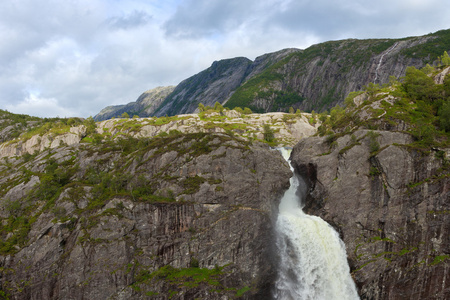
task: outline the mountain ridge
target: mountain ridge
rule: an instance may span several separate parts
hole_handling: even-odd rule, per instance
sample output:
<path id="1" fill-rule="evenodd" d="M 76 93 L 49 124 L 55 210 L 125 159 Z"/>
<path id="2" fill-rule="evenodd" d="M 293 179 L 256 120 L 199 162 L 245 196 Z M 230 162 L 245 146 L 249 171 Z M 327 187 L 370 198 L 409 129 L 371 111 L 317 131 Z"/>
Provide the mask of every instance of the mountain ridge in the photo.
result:
<path id="1" fill-rule="evenodd" d="M 408 65 L 418 68 L 435 63 L 438 56 L 450 49 L 450 30 L 442 30 L 428 35 L 395 39 L 349 39 L 320 43 L 304 49 L 289 48 L 259 56 L 253 61 L 243 57 L 231 58 L 214 62 L 209 68 L 182 81 L 161 103 L 152 113 L 138 113 L 140 117 L 172 115 L 196 112 L 199 103 L 211 106 L 217 101 L 228 108 L 241 107 L 248 107 L 257 112 L 286 111 L 291 107 L 305 111 L 323 111 L 343 102 L 349 92 L 361 90 L 364 86 L 370 83 L 384 84 L 389 82 L 389 76 L 402 77 Z M 110 114 L 117 118 L 122 112 L 134 113 L 118 106 L 117 112 Z M 106 120 L 97 114 L 95 120 Z"/>

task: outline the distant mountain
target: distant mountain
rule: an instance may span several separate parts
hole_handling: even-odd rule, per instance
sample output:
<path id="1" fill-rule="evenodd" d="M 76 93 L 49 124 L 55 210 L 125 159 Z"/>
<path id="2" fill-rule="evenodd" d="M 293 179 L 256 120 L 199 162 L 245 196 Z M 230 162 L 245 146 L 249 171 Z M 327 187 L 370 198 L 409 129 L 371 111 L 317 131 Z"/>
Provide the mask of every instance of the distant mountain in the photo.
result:
<path id="1" fill-rule="evenodd" d="M 207 69 L 181 82 L 163 98 L 152 102 L 152 110 L 136 109 L 133 102 L 125 106 L 107 107 L 94 118 L 98 120 L 103 120 L 127 112 L 130 116 L 136 114 L 142 117 L 172 115 L 195 112 L 199 103 L 210 106 L 218 102 L 229 108 L 240 107 L 248 107 L 257 112 L 286 111 L 291 107 L 307 111 L 323 111 L 343 102 L 349 92 L 360 90 L 369 83 L 383 84 L 389 82 L 389 76 L 402 77 L 408 66 L 423 67 L 428 63 L 433 64 L 442 53 L 450 50 L 450 30 L 444 30 L 420 37 L 411 37 L 400 39 L 372 39 L 362 40 L 352 39 L 326 42 L 314 45 L 304 50 L 294 49 L 287 49 L 263 55 L 253 61 L 242 57 L 216 61 Z"/>
<path id="2" fill-rule="evenodd" d="M 135 115 L 144 116 L 148 116 L 152 115 L 155 111 L 172 91 L 174 90 L 175 86 L 169 86 L 167 87 L 158 87 L 147 91 L 140 95 L 138 99 L 134 102 L 131 102 L 125 105 L 109 106 L 101 110 L 94 118 L 96 121 L 100 121 L 110 119 L 114 117 L 120 117 L 123 113 L 127 113 L 131 117 Z"/>

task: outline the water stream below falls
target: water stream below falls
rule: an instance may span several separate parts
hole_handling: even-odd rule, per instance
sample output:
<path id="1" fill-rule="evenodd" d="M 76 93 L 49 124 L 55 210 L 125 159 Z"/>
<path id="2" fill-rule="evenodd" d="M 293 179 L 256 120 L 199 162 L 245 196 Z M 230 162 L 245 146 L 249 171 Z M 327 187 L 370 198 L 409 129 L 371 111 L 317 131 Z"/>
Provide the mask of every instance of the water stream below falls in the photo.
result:
<path id="1" fill-rule="evenodd" d="M 305 195 L 298 195 L 306 192 L 306 185 L 303 180 L 294 174 L 290 180 L 290 187 L 285 193 L 279 205 L 279 213 L 276 224 L 277 247 L 280 260 L 278 267 L 278 276 L 273 295 L 275 299 L 292 300 L 304 299 L 313 300 L 334 300 L 359 299 L 354 283 L 351 277 L 344 244 L 340 239 L 338 233 L 327 223 L 319 217 L 307 215 L 302 210 L 301 198 Z M 287 161 L 291 151 L 280 149 L 284 157 Z"/>

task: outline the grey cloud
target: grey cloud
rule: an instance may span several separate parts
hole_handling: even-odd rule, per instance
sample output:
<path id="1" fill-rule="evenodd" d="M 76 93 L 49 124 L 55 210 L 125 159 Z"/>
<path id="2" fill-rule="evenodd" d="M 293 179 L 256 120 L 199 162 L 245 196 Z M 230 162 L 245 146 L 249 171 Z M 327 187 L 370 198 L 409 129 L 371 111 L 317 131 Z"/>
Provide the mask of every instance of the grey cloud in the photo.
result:
<path id="1" fill-rule="evenodd" d="M 355 1 L 345 0 L 337 1 L 315 0 L 313 1 L 292 1 L 285 10 L 272 14 L 266 21 L 266 26 L 278 26 L 291 31 L 307 31 L 316 35 L 323 41 L 331 39 L 352 38 L 377 38 L 402 37 L 408 31 L 418 35 L 441 29 L 446 25 L 441 22 L 445 19 L 445 15 L 438 11 L 431 1 L 424 5 L 414 3 L 424 3 L 424 1 L 412 1 L 404 0 L 394 1 L 382 0 L 373 2 L 367 1 Z M 443 11 L 448 13 L 448 9 Z"/>
<path id="2" fill-rule="evenodd" d="M 247 37 L 251 34 L 262 35 L 277 28 L 289 32 L 314 34 L 322 40 L 361 37 L 401 37 L 406 30 L 416 34 L 423 34 L 445 28 L 448 9 L 435 9 L 441 5 L 435 0 L 426 1 L 414 0 L 400 0 L 396 1 L 386 0 L 375 1 L 357 0 L 342 0 L 338 1 L 322 0 L 306 0 L 292 1 L 288 0 L 246 1 L 231 0 L 226 1 L 188 0 L 178 7 L 174 15 L 163 25 L 166 35 L 178 38 L 196 39 L 228 34 L 241 28 L 250 29 Z M 276 37 L 270 36 L 271 40 Z"/>
<path id="3" fill-rule="evenodd" d="M 238 0 L 220 1 L 194 0 L 188 0 L 178 7 L 175 13 L 163 26 L 167 35 L 182 38 L 196 38 L 207 37 L 212 35 L 224 33 L 237 27 L 248 20 L 254 9 L 261 5 L 261 1 L 254 0 L 242 1 Z"/>
<path id="4" fill-rule="evenodd" d="M 134 10 L 133 12 L 121 17 L 112 17 L 107 20 L 107 24 L 113 28 L 114 29 L 125 29 L 125 30 L 133 28 L 142 26 L 146 24 L 150 21 L 152 17 L 144 11 L 140 11 Z"/>

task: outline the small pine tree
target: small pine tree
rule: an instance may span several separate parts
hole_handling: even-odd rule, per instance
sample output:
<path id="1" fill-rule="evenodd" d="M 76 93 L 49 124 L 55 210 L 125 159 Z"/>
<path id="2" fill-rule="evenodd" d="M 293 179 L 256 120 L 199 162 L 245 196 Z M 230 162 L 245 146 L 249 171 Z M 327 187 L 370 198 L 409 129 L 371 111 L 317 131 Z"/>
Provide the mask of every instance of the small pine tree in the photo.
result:
<path id="1" fill-rule="evenodd" d="M 450 65 L 450 57 L 448 53 L 447 54 L 447 50 L 446 52 L 445 50 L 443 55 L 439 57 L 439 60 L 442 65 L 446 66 Z"/>
<path id="2" fill-rule="evenodd" d="M 432 73 L 434 70 L 434 68 L 428 64 L 426 66 L 421 69 L 421 71 L 428 75 Z"/>
<path id="3" fill-rule="evenodd" d="M 204 105 L 205 104 L 199 103 L 198 106 L 198 108 L 200 112 L 204 112 L 206 109 Z"/>
<path id="4" fill-rule="evenodd" d="M 371 98 L 374 97 L 377 92 L 379 92 L 380 88 L 381 88 L 378 84 L 370 83 L 368 85 L 363 87 L 364 89 Z"/>
<path id="5" fill-rule="evenodd" d="M 219 112 L 223 112 L 224 108 L 219 102 L 216 102 L 214 106 L 214 110 L 218 111 Z"/>
<path id="6" fill-rule="evenodd" d="M 295 111 L 293 107 L 290 107 L 289 109 L 289 113 L 292 114 L 294 114 Z"/>
<path id="7" fill-rule="evenodd" d="M 248 114 L 252 114 L 252 110 L 250 108 L 246 107 L 245 107 L 243 111 L 243 113 L 247 115 Z"/>
<path id="8" fill-rule="evenodd" d="M 390 86 L 397 85 L 399 82 L 396 76 L 391 75 L 390 77 L 389 75 L 389 84 Z"/>
<path id="9" fill-rule="evenodd" d="M 86 127 L 86 135 L 88 135 L 94 133 L 96 131 L 96 127 L 97 127 L 96 123 L 92 116 L 88 117 L 83 123 Z"/>
<path id="10" fill-rule="evenodd" d="M 269 125 L 270 124 L 264 124 L 263 127 L 264 140 L 270 143 L 274 141 L 274 132 Z"/>
<path id="11" fill-rule="evenodd" d="M 126 119 L 130 118 L 129 114 L 126 112 L 124 112 L 121 116 L 121 118 L 126 118 Z"/>

